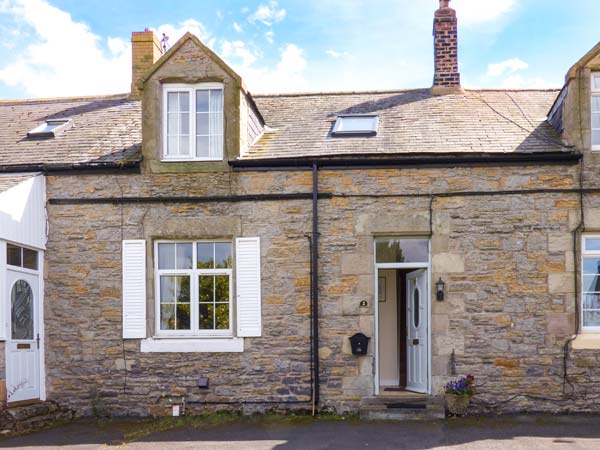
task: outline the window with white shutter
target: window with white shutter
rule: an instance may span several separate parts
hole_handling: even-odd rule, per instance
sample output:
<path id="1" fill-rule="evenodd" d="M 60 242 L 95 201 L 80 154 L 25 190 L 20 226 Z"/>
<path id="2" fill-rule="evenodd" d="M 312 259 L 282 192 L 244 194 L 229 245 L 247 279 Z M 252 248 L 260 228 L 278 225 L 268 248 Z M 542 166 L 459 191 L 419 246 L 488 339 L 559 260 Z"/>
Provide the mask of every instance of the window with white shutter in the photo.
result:
<path id="1" fill-rule="evenodd" d="M 237 317 L 237 333 L 238 337 L 257 337 L 261 336 L 262 327 L 261 312 L 261 282 L 260 259 L 260 238 L 257 237 L 253 238 L 240 238 L 236 239 L 236 271 Z"/>
<path id="2" fill-rule="evenodd" d="M 128 339 L 138 339 L 146 337 L 146 245 L 145 240 L 124 240 L 122 243 L 122 278 L 123 338 Z"/>

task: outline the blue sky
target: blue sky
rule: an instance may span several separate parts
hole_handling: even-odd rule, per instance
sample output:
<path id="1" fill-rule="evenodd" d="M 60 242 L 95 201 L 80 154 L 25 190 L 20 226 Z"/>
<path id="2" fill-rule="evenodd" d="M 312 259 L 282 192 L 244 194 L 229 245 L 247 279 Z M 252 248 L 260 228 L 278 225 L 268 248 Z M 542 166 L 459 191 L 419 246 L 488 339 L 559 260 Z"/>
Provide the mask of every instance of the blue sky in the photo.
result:
<path id="1" fill-rule="evenodd" d="M 0 99 L 88 95 L 128 92 L 130 80 L 130 33 L 148 27 L 168 34 L 172 43 L 187 30 L 196 34 L 239 72 L 252 92 L 277 92 L 397 89 L 430 86 L 432 78 L 432 20 L 437 0 L 136 0 L 0 0 Z M 453 0 L 451 4 L 459 14 L 460 66 L 464 86 L 468 88 L 532 88 L 560 87 L 567 69 L 600 40 L 600 8 L 595 0 Z"/>

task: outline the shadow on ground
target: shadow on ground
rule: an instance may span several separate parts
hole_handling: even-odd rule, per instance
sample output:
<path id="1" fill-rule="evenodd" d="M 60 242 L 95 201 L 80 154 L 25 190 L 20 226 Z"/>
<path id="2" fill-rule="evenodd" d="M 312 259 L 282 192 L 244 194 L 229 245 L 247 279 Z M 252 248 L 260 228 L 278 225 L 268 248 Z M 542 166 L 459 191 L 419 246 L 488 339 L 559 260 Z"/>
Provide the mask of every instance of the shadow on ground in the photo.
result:
<path id="1" fill-rule="evenodd" d="M 146 450 L 183 449 L 215 450 L 224 449 L 262 450 L 363 449 L 412 449 L 417 450 L 454 448 L 483 450 L 498 449 L 520 450 L 555 449 L 600 449 L 600 417 L 582 416 L 529 416 L 486 418 L 473 418 L 428 422 L 360 422 L 356 420 L 333 418 L 315 419 L 303 417 L 275 417 L 184 418 L 168 420 L 144 421 L 126 420 L 104 421 L 81 421 L 31 434 L 0 441 L 0 448 L 31 449 L 70 449 L 83 450 L 105 448 L 142 449 Z"/>

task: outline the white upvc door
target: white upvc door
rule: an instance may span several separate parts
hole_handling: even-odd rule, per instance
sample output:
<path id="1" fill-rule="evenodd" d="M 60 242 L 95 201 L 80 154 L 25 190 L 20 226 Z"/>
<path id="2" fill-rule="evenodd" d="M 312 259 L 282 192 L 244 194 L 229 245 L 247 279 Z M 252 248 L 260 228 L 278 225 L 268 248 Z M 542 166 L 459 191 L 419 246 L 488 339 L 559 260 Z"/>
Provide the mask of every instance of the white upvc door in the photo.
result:
<path id="1" fill-rule="evenodd" d="M 428 350 L 429 346 L 428 341 L 428 309 L 427 270 L 418 270 L 407 274 L 407 303 L 407 384 L 406 389 L 412 391 L 420 393 L 427 393 L 428 381 Z"/>
<path id="2" fill-rule="evenodd" d="M 39 280 L 38 275 L 17 271 L 7 270 L 7 292 L 8 305 L 7 310 L 6 371 L 7 397 L 8 402 L 15 402 L 40 398 L 40 360 L 39 313 Z"/>

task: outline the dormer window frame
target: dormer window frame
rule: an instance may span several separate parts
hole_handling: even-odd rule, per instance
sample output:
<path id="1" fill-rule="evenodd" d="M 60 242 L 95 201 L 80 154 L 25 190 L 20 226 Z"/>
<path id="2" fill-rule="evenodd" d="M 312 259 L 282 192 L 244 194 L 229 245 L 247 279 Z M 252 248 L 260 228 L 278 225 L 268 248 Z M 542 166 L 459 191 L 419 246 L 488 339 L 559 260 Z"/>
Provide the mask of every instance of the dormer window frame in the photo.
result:
<path id="1" fill-rule="evenodd" d="M 590 135 L 591 141 L 591 147 L 593 151 L 600 151 L 600 71 L 591 72 L 590 85 L 590 119 L 591 131 Z M 594 101 L 596 98 L 596 105 L 594 105 Z M 594 119 L 596 116 L 596 123 L 594 123 Z M 594 144 L 595 141 L 599 143 Z"/>
<path id="2" fill-rule="evenodd" d="M 161 162 L 219 162 L 224 160 L 225 135 L 224 130 L 224 84 L 217 82 L 204 82 L 194 84 L 172 83 L 166 83 L 162 85 L 162 147 Z M 187 134 L 175 133 L 169 134 L 169 115 L 187 115 Z M 174 93 L 187 95 L 187 111 L 178 96 L 178 108 L 183 106 L 183 110 L 169 111 L 169 95 Z M 208 110 L 197 111 L 197 96 L 200 92 L 204 93 L 208 92 Z M 183 153 L 170 151 L 169 142 L 181 145 L 181 137 L 187 137 L 187 153 Z M 207 128 L 204 133 L 197 135 L 197 116 L 206 115 L 208 122 Z M 208 143 L 208 155 L 198 156 L 198 144 L 202 140 Z M 212 110 L 213 104 L 211 99 L 215 92 L 220 92 L 220 96 L 216 101 L 217 110 Z M 184 122 L 172 119 L 172 127 L 175 122 L 179 130 Z M 216 119 L 211 120 L 211 115 L 216 115 Z"/>

